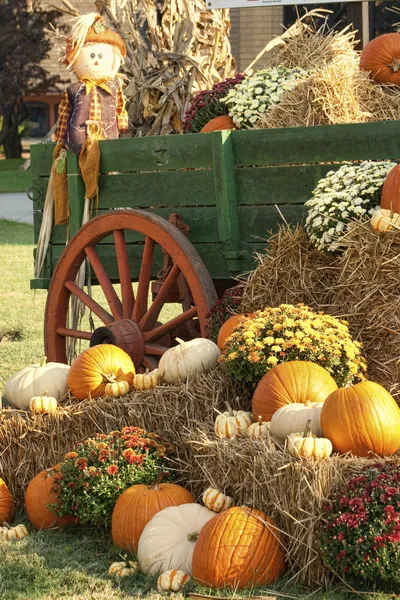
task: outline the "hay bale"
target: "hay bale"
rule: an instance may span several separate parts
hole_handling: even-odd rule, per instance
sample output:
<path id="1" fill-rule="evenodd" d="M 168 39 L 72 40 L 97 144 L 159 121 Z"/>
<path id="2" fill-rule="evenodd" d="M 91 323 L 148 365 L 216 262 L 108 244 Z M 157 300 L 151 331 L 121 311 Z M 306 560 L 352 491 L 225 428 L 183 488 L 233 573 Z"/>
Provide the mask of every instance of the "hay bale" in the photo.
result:
<path id="1" fill-rule="evenodd" d="M 7 409 L 0 411 L 0 475 L 6 482 L 17 501 L 22 504 L 26 487 L 31 479 L 41 470 L 52 466 L 60 461 L 76 442 L 99 433 L 108 433 L 126 426 L 136 425 L 159 434 L 175 445 L 177 466 L 188 464 L 187 449 L 181 440 L 201 424 L 211 429 L 216 415 L 216 410 L 224 411 L 228 402 L 233 408 L 246 406 L 248 401 L 245 389 L 223 375 L 219 368 L 206 375 L 202 375 L 186 384 L 171 386 L 160 386 L 151 391 L 131 393 L 119 399 L 103 398 L 79 403 L 74 399 L 69 397 L 56 415 L 39 415 L 24 411 Z M 191 476 L 182 466 L 181 474 L 184 479 Z"/>
<path id="2" fill-rule="evenodd" d="M 335 281 L 337 277 L 334 257 L 325 254 L 315 249 L 303 227 L 299 225 L 294 228 L 287 226 L 280 227 L 279 231 L 269 238 L 265 256 L 261 254 L 256 255 L 258 266 L 243 283 L 243 298 L 237 313 L 250 312 L 285 303 L 290 304 L 303 303 L 315 309 L 324 310 L 324 307 L 331 308 L 333 300 L 330 288 Z"/>

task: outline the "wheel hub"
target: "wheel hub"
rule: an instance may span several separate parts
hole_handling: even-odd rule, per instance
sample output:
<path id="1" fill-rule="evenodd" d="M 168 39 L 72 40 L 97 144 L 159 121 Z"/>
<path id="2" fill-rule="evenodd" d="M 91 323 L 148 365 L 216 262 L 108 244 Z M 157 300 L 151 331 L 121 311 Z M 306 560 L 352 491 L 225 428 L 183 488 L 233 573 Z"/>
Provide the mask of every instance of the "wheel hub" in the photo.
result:
<path id="1" fill-rule="evenodd" d="M 108 325 L 97 328 L 93 333 L 90 340 L 90 346 L 94 346 L 100 344 L 113 344 L 124 350 L 131 358 L 136 367 L 142 363 L 144 355 L 144 341 L 142 333 L 139 327 L 135 321 L 126 318 L 114 322 Z"/>

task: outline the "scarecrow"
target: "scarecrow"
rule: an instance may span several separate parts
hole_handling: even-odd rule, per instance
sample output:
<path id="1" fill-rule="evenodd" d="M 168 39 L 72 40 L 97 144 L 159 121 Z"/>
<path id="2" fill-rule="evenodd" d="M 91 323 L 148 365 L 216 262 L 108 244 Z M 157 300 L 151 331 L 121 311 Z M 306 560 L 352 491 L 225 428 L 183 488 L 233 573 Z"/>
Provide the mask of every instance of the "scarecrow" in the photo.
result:
<path id="1" fill-rule="evenodd" d="M 51 233 L 54 207 L 54 225 L 68 223 L 69 212 L 66 161 L 66 152 L 68 148 L 79 157 L 79 165 L 85 186 L 85 196 L 83 220 L 82 224 L 88 220 L 90 211 L 90 201 L 98 197 L 98 180 L 100 165 L 100 157 L 99 140 L 116 139 L 120 133 L 128 132 L 128 117 L 121 85 L 123 76 L 117 73 L 126 55 L 126 49 L 122 38 L 114 31 L 107 27 L 100 15 L 95 12 L 73 19 L 74 25 L 68 39 L 63 63 L 75 74 L 77 81 L 65 90 L 59 108 L 58 126 L 56 134 L 57 144 L 53 157 L 53 166 L 47 192 L 35 266 L 35 276 L 40 276 Z"/>

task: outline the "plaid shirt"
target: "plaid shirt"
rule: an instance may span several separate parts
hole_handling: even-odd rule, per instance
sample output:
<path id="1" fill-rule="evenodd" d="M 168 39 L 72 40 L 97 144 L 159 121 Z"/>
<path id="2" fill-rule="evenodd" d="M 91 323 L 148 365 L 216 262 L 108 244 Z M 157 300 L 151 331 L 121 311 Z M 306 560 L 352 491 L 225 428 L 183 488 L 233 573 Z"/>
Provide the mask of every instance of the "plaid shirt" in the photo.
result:
<path id="1" fill-rule="evenodd" d="M 71 106 L 68 97 L 68 92 L 65 90 L 59 106 L 58 123 L 56 137 L 57 141 L 64 141 L 66 135 L 69 119 L 71 112 Z M 119 86 L 116 99 L 116 114 L 118 129 L 120 133 L 124 133 L 128 131 L 129 127 L 128 118 L 128 114 L 125 108 L 125 98 L 122 91 L 121 86 Z M 100 98 L 95 84 L 94 86 L 90 86 L 90 120 L 101 122 L 102 119 Z"/>

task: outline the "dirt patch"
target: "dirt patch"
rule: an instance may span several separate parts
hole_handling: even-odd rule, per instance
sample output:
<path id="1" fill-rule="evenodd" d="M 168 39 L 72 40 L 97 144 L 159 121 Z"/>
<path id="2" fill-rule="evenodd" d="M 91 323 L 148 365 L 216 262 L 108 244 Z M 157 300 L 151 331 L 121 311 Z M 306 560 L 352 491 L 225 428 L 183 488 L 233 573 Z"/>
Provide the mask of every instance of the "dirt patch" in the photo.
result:
<path id="1" fill-rule="evenodd" d="M 22 333 L 20 330 L 14 329 L 16 330 L 11 330 L 3 332 L 0 332 L 0 343 L 17 342 L 22 340 Z"/>

